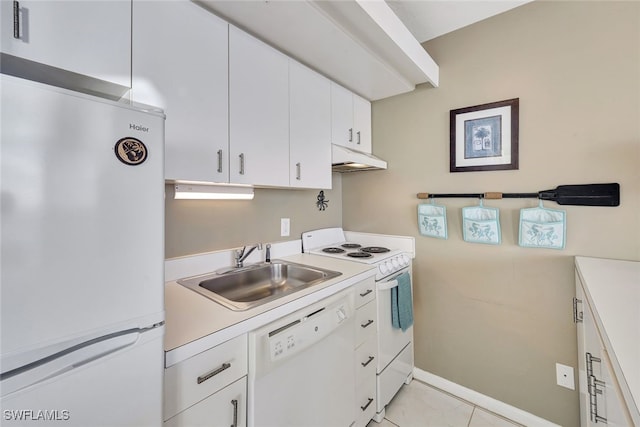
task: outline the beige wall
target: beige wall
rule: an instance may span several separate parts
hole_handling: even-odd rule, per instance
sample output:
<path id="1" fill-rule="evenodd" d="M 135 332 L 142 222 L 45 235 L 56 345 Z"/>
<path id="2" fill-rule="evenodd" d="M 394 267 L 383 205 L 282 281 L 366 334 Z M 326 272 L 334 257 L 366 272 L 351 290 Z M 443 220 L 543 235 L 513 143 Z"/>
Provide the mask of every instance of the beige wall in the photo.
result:
<path id="1" fill-rule="evenodd" d="M 578 393 L 556 385 L 555 362 L 577 367 L 576 333 L 571 312 L 574 290 L 573 255 L 582 255 L 640 260 L 640 2 L 541 2 L 537 1 L 431 41 L 425 47 L 440 65 L 441 85 L 438 89 L 422 87 L 411 93 L 373 103 L 374 152 L 389 162 L 389 170 L 343 176 L 343 224 L 346 229 L 416 236 L 417 257 L 414 264 L 416 365 L 420 368 L 564 426 L 578 426 Z M 449 237 L 448 241 L 419 236 L 416 217 L 417 192 L 535 192 L 561 184 L 620 182 L 622 205 L 616 208 L 578 207 L 565 206 L 568 218 L 566 250 L 525 249 L 517 246 L 519 208 L 536 206 L 536 200 L 489 201 L 485 204 L 500 208 L 503 242 L 499 247 L 462 242 L 460 208 L 478 202 L 470 199 L 440 199 L 447 208 Z M 520 170 L 514 171 L 449 173 L 449 110 L 512 98 L 520 98 Z M 546 207 L 559 208 L 548 201 Z"/>
<path id="2" fill-rule="evenodd" d="M 342 216 L 341 175 L 333 174 L 333 190 L 325 190 L 325 198 L 329 201 L 326 211 L 320 211 L 315 207 L 319 190 L 256 189 L 253 201 L 235 201 L 173 200 L 173 186 L 167 185 L 165 191 L 165 256 L 169 258 L 242 246 L 258 242 L 275 242 L 299 239 L 303 231 L 319 228 L 341 226 Z M 291 218 L 291 237 L 280 237 L 280 218 Z"/>

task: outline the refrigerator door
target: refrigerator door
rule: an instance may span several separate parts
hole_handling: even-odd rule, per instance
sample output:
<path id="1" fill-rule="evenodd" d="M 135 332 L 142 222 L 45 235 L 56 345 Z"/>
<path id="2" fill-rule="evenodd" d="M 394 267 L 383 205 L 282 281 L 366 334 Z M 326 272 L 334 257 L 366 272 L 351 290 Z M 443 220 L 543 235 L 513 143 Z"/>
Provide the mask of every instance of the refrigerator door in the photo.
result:
<path id="1" fill-rule="evenodd" d="M 1 285 L 0 294 L 2 370 L 14 369 L 47 356 L 47 349 L 63 347 L 70 342 L 86 341 L 126 329 L 143 328 L 163 322 L 164 202 L 163 158 L 164 118 L 162 114 L 146 112 L 132 107 L 3 75 L 1 82 L 1 241 Z"/>
<path id="2" fill-rule="evenodd" d="M 78 354 L 69 354 L 65 363 L 58 359 L 52 362 L 52 366 L 42 366 L 34 370 L 41 370 L 42 377 L 32 385 L 4 396 L 0 400 L 2 415 L 0 423 L 4 426 L 35 426 L 58 425 L 83 427 L 92 426 L 127 426 L 131 427 L 148 426 L 160 426 L 162 422 L 162 374 L 164 361 L 163 352 L 163 326 L 143 333 L 133 339 L 132 343 L 112 352 L 100 345 L 95 348 L 86 348 Z M 31 371 L 10 379 L 8 386 L 16 386 L 11 380 L 23 380 L 22 375 L 36 379 Z"/>

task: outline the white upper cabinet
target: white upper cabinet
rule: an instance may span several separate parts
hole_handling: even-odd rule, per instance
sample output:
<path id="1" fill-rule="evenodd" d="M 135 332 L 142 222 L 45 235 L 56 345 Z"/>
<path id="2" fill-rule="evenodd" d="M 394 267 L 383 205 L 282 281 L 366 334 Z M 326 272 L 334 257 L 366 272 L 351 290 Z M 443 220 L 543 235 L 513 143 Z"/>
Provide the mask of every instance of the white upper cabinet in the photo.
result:
<path id="1" fill-rule="evenodd" d="M 348 90 L 334 83 L 331 84 L 332 130 L 332 143 L 343 146 L 352 148 L 354 143 L 353 135 L 353 94 Z"/>
<path id="2" fill-rule="evenodd" d="M 242 31 L 229 25 L 229 79 L 230 181 L 236 183 L 284 187 L 289 186 L 289 96 L 288 57 Z"/>
<path id="3" fill-rule="evenodd" d="M 134 1 L 133 14 L 133 77 L 132 100 L 162 108 L 166 114 L 165 137 L 165 178 L 169 180 L 183 180 L 229 183 L 228 89 L 228 24 L 199 6 L 187 0 L 174 1 Z"/>
<path id="4" fill-rule="evenodd" d="M 290 186 L 302 188 L 331 188 L 331 112 L 330 81 L 324 77 L 295 61 L 290 59 L 289 66 L 290 110 Z"/>
<path id="5" fill-rule="evenodd" d="M 353 110 L 354 124 L 353 124 L 355 132 L 354 139 L 354 146 L 356 150 L 368 153 L 372 153 L 371 122 L 371 105 L 369 101 L 355 94 L 353 96 Z"/>
<path id="6" fill-rule="evenodd" d="M 89 89 L 81 79 L 86 76 L 117 85 L 128 90 L 131 84 L 131 0 L 97 1 L 35 1 L 23 0 L 16 2 L 2 0 L 0 6 L 1 51 L 13 57 L 3 59 L 3 72 L 7 71 L 5 67 L 12 66 L 14 74 L 37 80 L 37 74 L 48 74 L 38 79 L 52 85 L 61 81 L 45 81 L 61 70 L 68 71 L 78 74 L 60 77 L 68 87 L 73 89 L 74 83 Z M 13 61 L 14 57 L 36 62 L 36 65 Z M 60 70 L 39 69 L 37 64 L 43 64 Z"/>
<path id="7" fill-rule="evenodd" d="M 367 153 L 371 153 L 372 148 L 371 139 L 371 105 L 369 101 L 332 82 L 331 87 L 332 123 L 332 143 Z"/>

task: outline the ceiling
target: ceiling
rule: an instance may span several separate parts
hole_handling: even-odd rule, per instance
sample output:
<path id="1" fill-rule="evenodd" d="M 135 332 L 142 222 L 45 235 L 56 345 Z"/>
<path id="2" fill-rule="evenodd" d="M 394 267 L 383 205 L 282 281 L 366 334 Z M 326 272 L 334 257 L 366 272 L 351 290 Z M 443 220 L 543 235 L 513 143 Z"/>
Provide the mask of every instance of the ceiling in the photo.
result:
<path id="1" fill-rule="evenodd" d="M 437 88 L 439 82 L 439 67 L 420 43 L 511 9 L 532 0 L 385 0 L 301 0 L 192 0 L 229 22 L 361 96 L 372 101 L 411 91 L 419 84 L 427 83 Z"/>
<path id="2" fill-rule="evenodd" d="M 421 43 L 450 32 L 501 13 L 533 0 L 386 0 L 386 2 L 417 40 Z"/>

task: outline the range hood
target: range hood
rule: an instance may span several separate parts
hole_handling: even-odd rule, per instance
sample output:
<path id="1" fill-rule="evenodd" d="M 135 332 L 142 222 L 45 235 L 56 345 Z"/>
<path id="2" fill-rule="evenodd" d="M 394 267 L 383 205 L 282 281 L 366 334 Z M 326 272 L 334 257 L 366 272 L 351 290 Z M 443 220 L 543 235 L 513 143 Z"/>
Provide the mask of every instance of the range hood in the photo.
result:
<path id="1" fill-rule="evenodd" d="M 367 153 L 356 151 L 343 146 L 332 144 L 332 172 L 351 172 L 369 170 L 382 170 L 387 169 L 387 162 Z"/>

